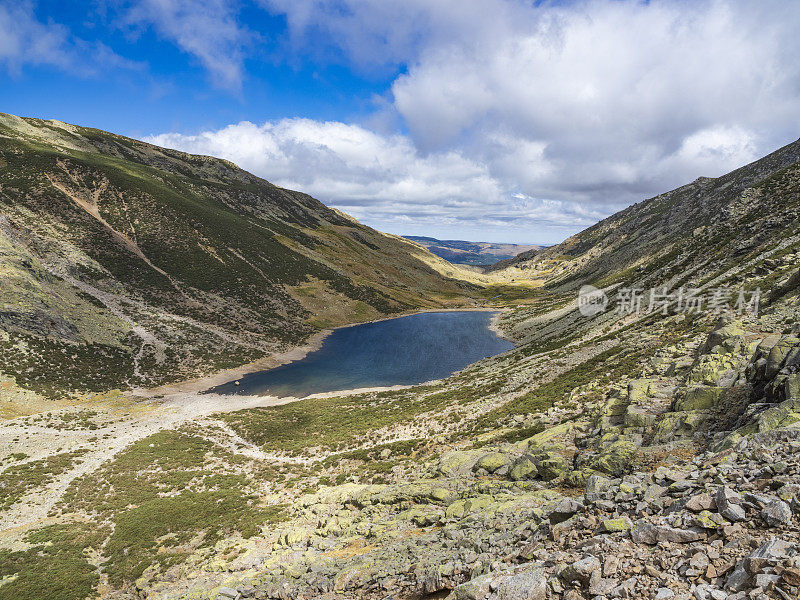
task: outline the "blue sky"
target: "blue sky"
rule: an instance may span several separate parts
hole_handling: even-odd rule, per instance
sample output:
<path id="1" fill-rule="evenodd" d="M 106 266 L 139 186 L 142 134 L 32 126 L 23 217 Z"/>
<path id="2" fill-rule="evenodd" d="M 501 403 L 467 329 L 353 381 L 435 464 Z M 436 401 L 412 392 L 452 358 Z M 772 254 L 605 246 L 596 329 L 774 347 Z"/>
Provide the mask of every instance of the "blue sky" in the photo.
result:
<path id="1" fill-rule="evenodd" d="M 754 3 L 734 0 L 662 1 L 596 0 L 557 2 L 513 0 L 102 0 L 84 2 L 0 0 L 0 111 L 92 126 L 192 152 L 222 156 L 280 185 L 303 190 L 377 228 L 394 233 L 529 243 L 555 243 L 625 206 L 702 176 L 717 176 L 800 137 L 799 5 L 775 0 Z"/>

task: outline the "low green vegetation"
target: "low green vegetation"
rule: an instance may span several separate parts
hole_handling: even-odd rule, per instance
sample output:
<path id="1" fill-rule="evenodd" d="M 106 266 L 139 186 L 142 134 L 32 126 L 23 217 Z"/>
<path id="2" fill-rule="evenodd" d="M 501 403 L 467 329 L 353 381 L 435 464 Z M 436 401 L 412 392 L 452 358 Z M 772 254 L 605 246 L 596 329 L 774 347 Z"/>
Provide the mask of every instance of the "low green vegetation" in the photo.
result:
<path id="1" fill-rule="evenodd" d="M 28 492 L 46 485 L 63 472 L 70 468 L 87 451 L 81 450 L 53 455 L 43 459 L 16 464 L 10 466 L 0 473 L 0 510 L 4 510 L 16 503 Z"/>
<path id="2" fill-rule="evenodd" d="M 108 528 L 89 523 L 68 523 L 43 527 L 28 533 L 24 540 L 32 546 L 26 550 L 0 550 L 0 600 L 81 600 L 93 596 L 100 578 L 97 567 L 90 562 L 89 555 L 92 550 L 98 550 L 109 532 Z"/>
<path id="3" fill-rule="evenodd" d="M 95 515 L 97 521 L 113 525 L 113 532 L 103 549 L 103 567 L 112 583 L 117 586 L 136 580 L 152 564 L 164 569 L 184 561 L 197 547 L 212 545 L 223 537 L 238 534 L 245 538 L 254 535 L 264 526 L 283 519 L 283 506 L 262 504 L 261 497 L 251 486 L 251 472 L 245 459 L 222 450 L 209 441 L 189 432 L 162 431 L 137 442 L 93 473 L 75 482 L 65 494 L 62 509 Z M 261 467 L 257 479 L 262 482 L 275 474 Z"/>
<path id="4" fill-rule="evenodd" d="M 466 398 L 471 400 L 488 392 L 488 387 L 464 388 L 439 392 L 439 386 L 422 386 L 404 390 L 327 398 L 313 398 L 279 406 L 250 409 L 225 414 L 220 417 L 243 437 L 253 442 L 268 451 L 291 453 L 298 453 L 312 447 L 340 450 L 364 441 L 367 434 L 380 428 L 402 424 L 430 411 L 449 405 L 455 398 Z"/>

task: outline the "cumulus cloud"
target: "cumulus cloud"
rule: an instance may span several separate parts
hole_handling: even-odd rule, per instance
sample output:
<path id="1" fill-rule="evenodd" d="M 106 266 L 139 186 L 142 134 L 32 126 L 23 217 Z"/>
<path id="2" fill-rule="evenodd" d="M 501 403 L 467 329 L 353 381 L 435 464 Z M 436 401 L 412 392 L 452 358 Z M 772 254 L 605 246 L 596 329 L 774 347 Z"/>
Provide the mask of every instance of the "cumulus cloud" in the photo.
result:
<path id="1" fill-rule="evenodd" d="M 192 135 L 170 133 L 148 137 L 149 142 L 190 152 L 224 157 L 278 185 L 304 191 L 373 225 L 400 231 L 409 227 L 434 227 L 441 230 L 486 227 L 503 229 L 517 222 L 538 222 L 545 225 L 576 227 L 590 223 L 594 215 L 564 207 L 563 203 L 538 201 L 520 194 L 515 197 L 481 165 L 455 151 L 421 155 L 408 137 L 401 135 L 382 135 L 357 125 L 301 119 L 285 119 L 258 125 L 245 121 L 219 130 Z"/>
<path id="2" fill-rule="evenodd" d="M 309 191 L 326 200 L 372 218 L 373 223 L 408 215 L 412 223 L 461 221 L 474 218 L 505 228 L 549 227 L 558 222 L 573 230 L 600 216 L 703 175 L 716 177 L 800 136 L 799 4 L 776 1 L 715 0 L 681 1 L 586 0 L 562 3 L 534 3 L 518 0 L 258 0 L 269 10 L 286 15 L 295 51 L 323 60 L 343 61 L 355 68 L 397 68 L 399 73 L 383 99 L 379 114 L 361 124 L 400 123 L 404 134 L 376 133 L 362 126 L 283 120 L 258 127 L 243 124 L 193 137 L 171 138 L 171 144 L 190 149 L 201 140 L 203 151 L 228 156 L 268 178 Z M 251 157 L 223 144 L 241 134 L 244 128 L 256 128 L 261 144 Z"/>

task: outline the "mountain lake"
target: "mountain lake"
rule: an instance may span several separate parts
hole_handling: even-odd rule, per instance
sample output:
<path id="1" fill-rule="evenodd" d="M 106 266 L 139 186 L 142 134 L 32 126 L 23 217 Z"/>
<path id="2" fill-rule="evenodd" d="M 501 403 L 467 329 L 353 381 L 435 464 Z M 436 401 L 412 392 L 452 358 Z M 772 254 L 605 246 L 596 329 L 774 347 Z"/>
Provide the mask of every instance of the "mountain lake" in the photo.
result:
<path id="1" fill-rule="evenodd" d="M 304 358 L 272 369 L 247 374 L 236 380 L 209 389 L 207 393 L 304 397 L 312 394 L 352 389 L 416 384 L 445 377 L 477 361 L 512 349 L 514 345 L 489 328 L 495 311 L 448 311 L 419 313 L 407 316 L 339 328 L 325 338 L 320 348 L 307 354 Z"/>

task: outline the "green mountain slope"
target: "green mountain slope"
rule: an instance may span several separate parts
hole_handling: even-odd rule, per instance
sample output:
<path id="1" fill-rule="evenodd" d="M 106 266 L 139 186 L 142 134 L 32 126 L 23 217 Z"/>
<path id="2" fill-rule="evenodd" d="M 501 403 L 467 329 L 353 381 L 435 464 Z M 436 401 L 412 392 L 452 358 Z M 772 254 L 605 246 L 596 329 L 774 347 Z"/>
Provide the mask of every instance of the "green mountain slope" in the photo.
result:
<path id="1" fill-rule="evenodd" d="M 280 347 L 301 342 L 319 328 L 368 319 L 420 307 L 442 306 L 476 287 L 458 278 L 472 277 L 401 238 L 381 234 L 301 193 L 279 188 L 223 160 L 164 149 L 113 134 L 61 123 L 0 114 L 0 270 L 4 278 L 0 299 L 0 346 L 4 374 L 16 377 L 19 383 L 43 390 L 98 390 L 118 386 L 149 385 L 248 362 Z"/>

